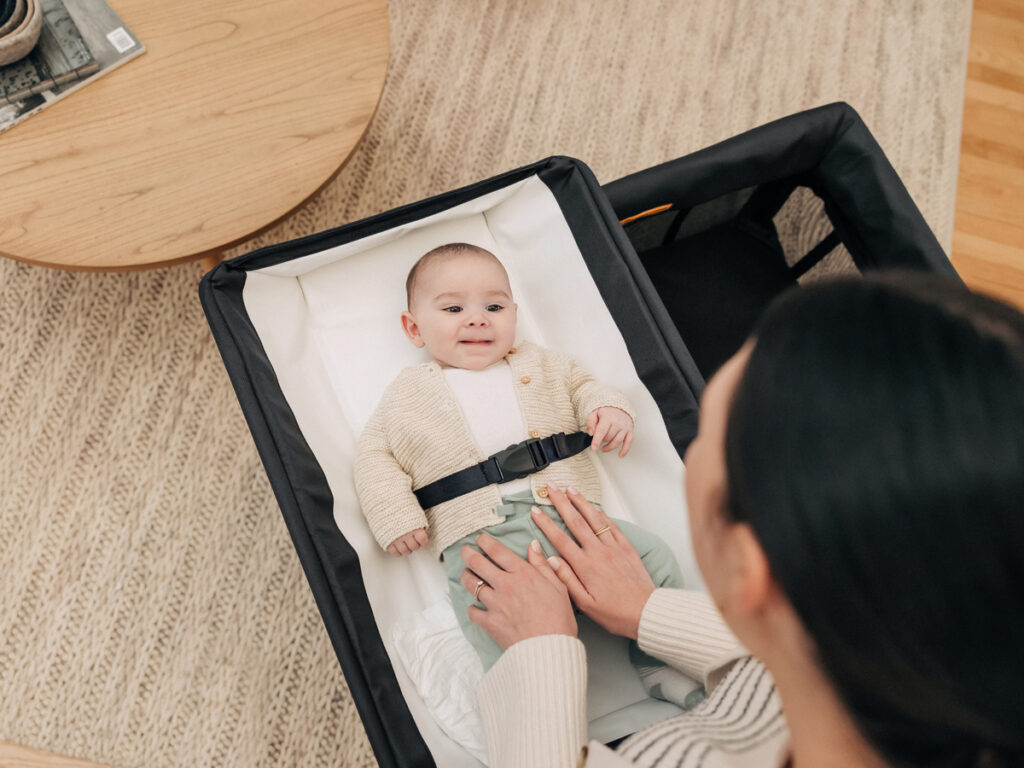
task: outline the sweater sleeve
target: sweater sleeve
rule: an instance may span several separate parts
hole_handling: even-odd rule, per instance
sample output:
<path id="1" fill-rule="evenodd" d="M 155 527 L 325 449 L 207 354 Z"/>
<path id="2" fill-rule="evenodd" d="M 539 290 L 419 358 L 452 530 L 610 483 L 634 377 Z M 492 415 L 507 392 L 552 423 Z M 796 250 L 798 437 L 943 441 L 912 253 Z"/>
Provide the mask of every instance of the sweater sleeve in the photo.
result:
<path id="1" fill-rule="evenodd" d="M 652 593 L 642 612 L 638 632 L 638 643 L 641 649 L 695 679 L 703 681 L 709 692 L 717 685 L 735 661 L 750 655 L 728 628 L 707 594 L 691 590 L 661 588 Z"/>
<path id="2" fill-rule="evenodd" d="M 629 400 L 620 392 L 597 381 L 592 375 L 577 364 L 574 360 L 567 358 L 568 369 L 566 379 L 566 384 L 581 430 L 585 427 L 589 414 L 600 407 L 615 407 L 627 413 L 635 424 L 636 420 L 636 412 Z"/>
<path id="3" fill-rule="evenodd" d="M 385 548 L 397 538 L 427 525 L 427 518 L 412 490 L 412 480 L 395 458 L 389 447 L 382 412 L 383 406 L 379 406 L 367 424 L 358 442 L 354 473 L 355 486 L 361 508 L 371 530 L 381 547 Z"/>
<path id="4" fill-rule="evenodd" d="M 491 768 L 575 768 L 586 739 L 586 694 L 587 672 L 585 649 L 577 638 L 564 635 L 549 635 L 521 641 L 510 647 L 484 676 L 477 691 Z"/>

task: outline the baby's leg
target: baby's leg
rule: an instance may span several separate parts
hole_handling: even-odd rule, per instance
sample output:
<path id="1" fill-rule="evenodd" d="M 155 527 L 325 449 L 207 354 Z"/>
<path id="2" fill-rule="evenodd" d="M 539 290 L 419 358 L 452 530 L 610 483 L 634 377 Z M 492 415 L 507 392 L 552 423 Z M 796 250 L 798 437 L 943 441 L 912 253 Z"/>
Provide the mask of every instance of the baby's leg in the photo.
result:
<path id="1" fill-rule="evenodd" d="M 482 629 L 468 619 L 468 609 L 472 604 L 484 608 L 461 583 L 461 574 L 467 568 L 459 553 L 464 545 L 468 545 L 477 550 L 476 539 L 479 532 L 474 532 L 446 548 L 442 556 L 447 575 L 451 602 L 464 635 L 480 657 L 485 673 L 496 662 L 502 653 L 500 646 Z M 532 497 L 526 494 L 521 500 L 518 496 L 505 499 L 495 512 L 505 517 L 504 522 L 486 528 L 487 533 L 500 541 L 521 557 L 525 557 L 529 544 L 535 537 L 533 526 L 529 513 L 533 503 Z"/>
<path id="2" fill-rule="evenodd" d="M 468 607 L 474 604 L 483 607 L 480 603 L 475 601 L 472 594 L 466 590 L 461 581 L 461 573 L 466 567 L 458 553 L 464 542 L 460 542 L 457 547 L 454 545 L 445 550 L 443 558 L 448 579 L 449 595 L 462 632 L 480 658 L 485 672 L 497 661 L 502 652 L 500 648 L 487 633 L 468 618 Z"/>
<path id="3" fill-rule="evenodd" d="M 703 687 L 643 651 L 633 640 L 629 645 L 630 661 L 636 669 L 649 695 L 672 702 L 686 709 L 690 709 L 704 699 Z M 666 543 L 655 534 L 627 521 L 616 519 L 615 522 L 640 555 L 643 563 L 657 587 L 684 588 L 683 580 L 677 561 Z"/>
<path id="4" fill-rule="evenodd" d="M 644 565 L 657 587 L 676 588 L 684 588 L 681 571 L 673 553 L 665 542 L 654 533 L 628 521 L 615 519 L 617 525 L 639 554 Z"/>

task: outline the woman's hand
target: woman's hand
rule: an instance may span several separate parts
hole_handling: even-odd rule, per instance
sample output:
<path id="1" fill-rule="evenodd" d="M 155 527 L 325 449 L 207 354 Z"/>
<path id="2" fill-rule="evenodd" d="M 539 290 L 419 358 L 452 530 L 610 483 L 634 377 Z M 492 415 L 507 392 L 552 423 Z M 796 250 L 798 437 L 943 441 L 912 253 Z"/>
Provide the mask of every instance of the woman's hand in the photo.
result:
<path id="1" fill-rule="evenodd" d="M 469 619 L 486 631 L 504 651 L 518 641 L 547 634 L 561 634 L 577 636 L 578 629 L 566 588 L 556 575 L 543 555 L 538 541 L 532 542 L 528 550 L 528 560 L 524 561 L 503 544 L 487 534 L 480 534 L 475 541 L 485 555 L 468 546 L 463 547 L 460 553 L 468 568 L 461 576 L 463 586 L 486 606 L 486 611 L 474 605 L 469 606 Z"/>
<path id="2" fill-rule="evenodd" d="M 573 602 L 581 611 L 610 632 L 632 639 L 637 639 L 640 618 L 644 607 L 655 586 L 638 553 L 613 521 L 572 488 L 567 494 L 549 484 L 548 496 L 575 539 L 568 535 L 540 510 L 535 509 L 532 518 L 562 557 L 549 559 L 558 579 L 565 585 Z"/>

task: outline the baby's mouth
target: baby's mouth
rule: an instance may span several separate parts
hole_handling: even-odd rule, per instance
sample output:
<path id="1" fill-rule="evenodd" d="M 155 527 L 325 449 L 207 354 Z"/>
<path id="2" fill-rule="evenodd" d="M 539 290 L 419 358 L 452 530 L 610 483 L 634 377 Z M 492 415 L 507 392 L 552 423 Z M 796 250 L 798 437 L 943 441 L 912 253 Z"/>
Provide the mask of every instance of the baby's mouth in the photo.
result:
<path id="1" fill-rule="evenodd" d="M 493 342 L 491 340 L 462 340 L 458 343 L 462 344 L 475 345 L 487 345 Z"/>

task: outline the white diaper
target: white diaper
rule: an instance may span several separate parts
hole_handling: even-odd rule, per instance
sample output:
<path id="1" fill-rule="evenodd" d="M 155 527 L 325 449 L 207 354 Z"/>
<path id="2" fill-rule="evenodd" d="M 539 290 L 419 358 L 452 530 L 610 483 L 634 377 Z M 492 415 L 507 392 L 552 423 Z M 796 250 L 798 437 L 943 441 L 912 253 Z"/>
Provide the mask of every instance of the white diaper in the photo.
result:
<path id="1" fill-rule="evenodd" d="M 462 746 L 481 762 L 487 764 L 483 727 L 477 706 L 475 692 L 483 673 L 481 661 L 463 634 L 450 603 L 440 602 L 394 624 L 391 642 L 405 670 L 430 713 L 447 736 Z"/>

